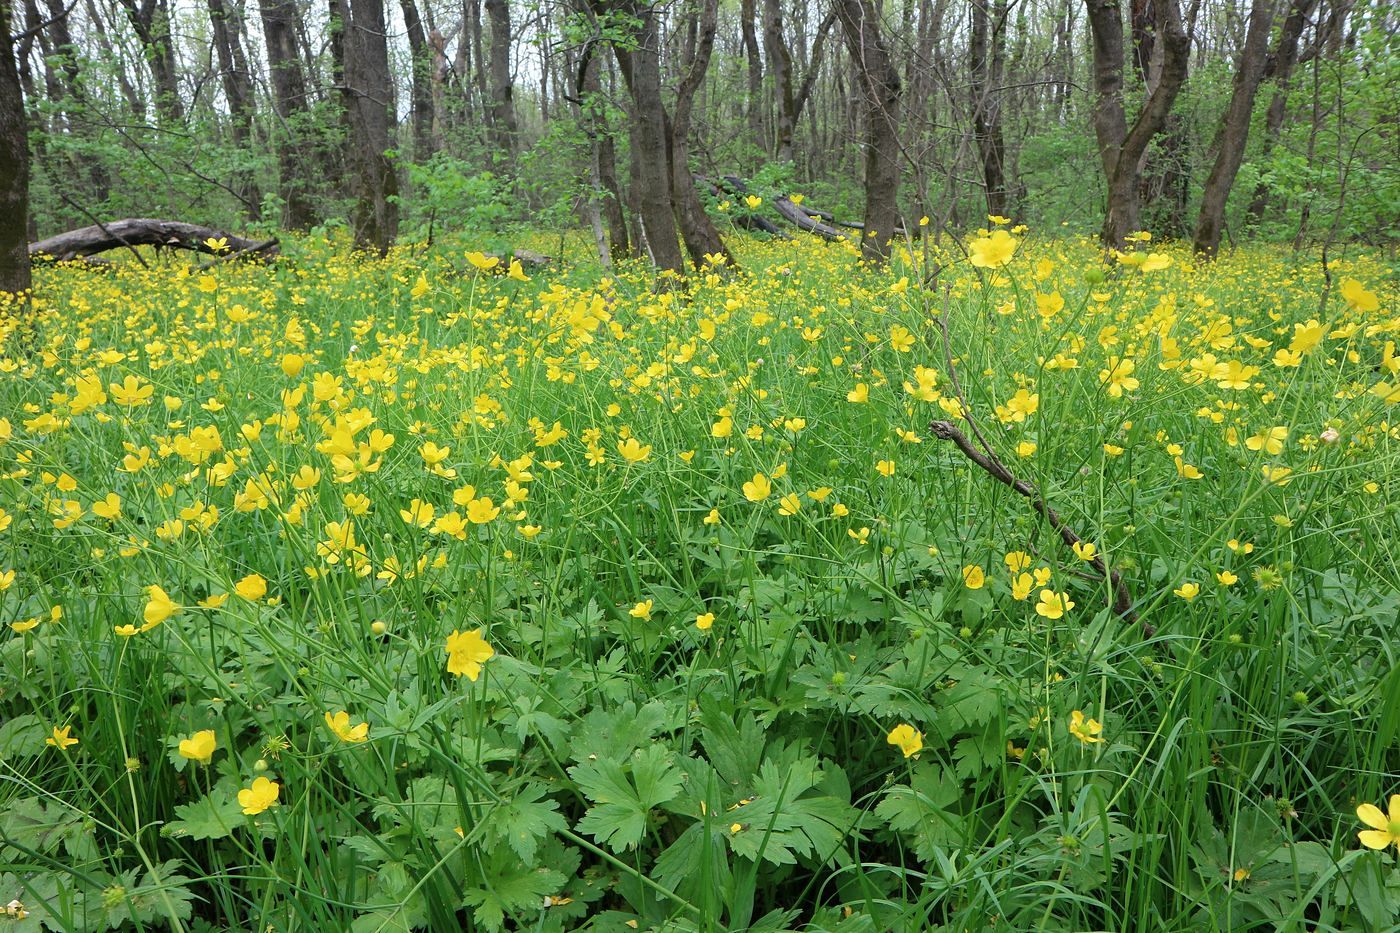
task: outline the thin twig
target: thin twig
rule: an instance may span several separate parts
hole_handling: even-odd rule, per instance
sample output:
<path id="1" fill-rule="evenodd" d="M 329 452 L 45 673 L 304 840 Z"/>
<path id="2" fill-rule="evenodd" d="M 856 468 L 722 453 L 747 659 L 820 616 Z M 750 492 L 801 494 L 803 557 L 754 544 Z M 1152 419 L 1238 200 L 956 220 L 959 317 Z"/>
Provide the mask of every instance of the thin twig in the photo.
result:
<path id="1" fill-rule="evenodd" d="M 1072 548 L 1084 541 L 1045 500 L 1034 485 L 1015 476 L 998 457 L 981 431 L 963 392 L 952 357 L 949 340 L 948 315 L 949 292 L 945 286 L 942 313 L 934 318 L 942 336 L 945 362 L 962 414 L 984 451 L 979 451 L 959 428 L 949 420 L 934 420 L 928 428 L 938 438 L 950 441 L 972 462 L 993 478 L 1029 500 L 1033 509 L 1042 516 L 1058 534 L 1066 546 Z M 1129 623 L 1139 623 L 1131 592 L 1119 572 L 1108 567 L 1100 553 L 1096 553 L 1088 563 L 1110 583 L 1110 606 L 1113 612 Z M 1156 629 L 1148 623 L 1141 623 L 1144 636 L 1151 639 Z"/>
<path id="2" fill-rule="evenodd" d="M 96 225 L 106 235 L 121 242 L 123 246 L 131 252 L 144 269 L 149 271 L 150 267 L 137 249 L 124 238 L 111 232 L 107 226 L 87 209 L 75 201 L 60 189 L 55 189 L 61 199 L 71 207 L 79 211 Z"/>
<path id="3" fill-rule="evenodd" d="M 1031 501 L 1032 508 L 1045 518 L 1066 545 L 1072 548 L 1084 540 L 1063 520 L 1059 513 L 1047 504 L 1033 485 L 1024 480 L 1017 479 L 1000 461 L 977 450 L 963 433 L 952 422 L 937 420 L 930 423 L 930 431 L 941 439 L 952 441 L 965 456 L 995 479 Z M 1101 557 L 1097 553 L 1088 563 L 1110 580 L 1112 590 L 1111 609 L 1127 622 L 1139 622 L 1129 588 L 1117 570 L 1108 568 Z M 1145 637 L 1151 637 L 1156 630 L 1150 625 L 1143 622 L 1142 627 Z"/>
<path id="4" fill-rule="evenodd" d="M 233 251 L 216 257 L 199 265 L 198 270 L 203 271 L 220 264 L 237 261 L 250 256 L 263 254 L 270 249 L 279 245 L 279 239 L 275 237 L 264 241 L 256 243 L 239 250 Z"/>

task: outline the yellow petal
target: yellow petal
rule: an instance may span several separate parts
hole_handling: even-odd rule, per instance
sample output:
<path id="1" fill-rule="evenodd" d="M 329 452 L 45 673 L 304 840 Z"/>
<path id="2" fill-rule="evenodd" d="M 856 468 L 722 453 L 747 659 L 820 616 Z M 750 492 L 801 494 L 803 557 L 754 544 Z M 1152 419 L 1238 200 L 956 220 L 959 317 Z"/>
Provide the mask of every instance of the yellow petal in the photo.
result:
<path id="1" fill-rule="evenodd" d="M 1372 849 L 1378 850 L 1382 850 L 1390 846 L 1395 839 L 1389 833 L 1375 830 L 1360 831 L 1358 835 L 1362 844 Z"/>
<path id="2" fill-rule="evenodd" d="M 1391 824 L 1400 823 L 1400 794 L 1396 794 L 1391 796 L 1389 800 L 1389 820 Z"/>
<path id="3" fill-rule="evenodd" d="M 1376 830 L 1384 830 L 1388 828 L 1388 820 L 1379 808 L 1371 804 L 1363 804 L 1357 807 L 1356 813 L 1359 820 Z"/>

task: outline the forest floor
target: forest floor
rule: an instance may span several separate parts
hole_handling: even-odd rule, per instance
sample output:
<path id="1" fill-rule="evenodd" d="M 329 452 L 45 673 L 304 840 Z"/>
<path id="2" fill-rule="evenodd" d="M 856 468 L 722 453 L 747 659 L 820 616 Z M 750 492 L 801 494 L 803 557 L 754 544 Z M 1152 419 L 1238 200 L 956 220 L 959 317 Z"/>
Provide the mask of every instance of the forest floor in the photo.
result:
<path id="1" fill-rule="evenodd" d="M 869 271 L 840 243 L 740 241 L 741 274 L 715 268 L 659 293 L 648 270 L 582 263 L 504 275 L 465 241 L 358 263 L 324 243 L 293 242 L 278 264 L 41 269 L 36 317 L 5 321 L 0 363 L 0 894 L 17 929 L 424 929 L 771 930 L 1389 928 L 1400 913 L 1400 796 L 1400 751 L 1400 666 L 1397 662 L 1400 365 L 1395 267 L 1357 248 L 1325 272 L 1316 257 L 1253 245 L 1201 266 L 1180 250 L 1146 243 L 1108 269 L 1091 242 L 1000 231 L 936 249 Z"/>

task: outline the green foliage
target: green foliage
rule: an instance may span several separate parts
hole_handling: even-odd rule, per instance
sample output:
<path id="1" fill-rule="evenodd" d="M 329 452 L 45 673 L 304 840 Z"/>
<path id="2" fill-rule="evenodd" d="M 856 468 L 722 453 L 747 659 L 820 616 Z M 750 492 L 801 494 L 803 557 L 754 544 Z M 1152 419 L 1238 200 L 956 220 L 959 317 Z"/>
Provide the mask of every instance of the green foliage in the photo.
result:
<path id="1" fill-rule="evenodd" d="M 858 265 L 852 244 L 736 239 L 740 272 L 707 272 L 659 293 L 646 266 L 479 270 L 463 258 L 512 228 L 496 213 L 475 232 L 399 250 L 383 261 L 348 260 L 340 230 L 288 241 L 287 262 L 194 270 L 175 261 L 39 270 L 44 305 L 23 329 L 6 319 L 0 359 L 0 625 L 0 891 L 28 912 L 15 929 L 581 930 L 821 930 L 1385 928 L 1400 908 L 1394 852 L 1361 848 L 1356 805 L 1386 802 L 1400 780 L 1400 680 L 1390 647 L 1400 591 L 1395 555 L 1393 263 L 1351 247 L 1328 269 L 1261 247 L 1203 266 L 1154 243 L 1160 267 L 1106 269 L 1092 240 L 1021 234 L 1009 266 L 986 271 L 928 243 L 940 287 L 925 289 L 925 256 L 900 253 L 885 272 Z M 1140 621 L 1112 616 L 1102 581 L 1027 504 L 927 428 L 958 410 L 937 324 L 945 287 L 959 382 L 991 448 L 1126 576 Z M 443 205 L 503 200 L 504 184 L 441 156 L 417 182 Z M 474 672 L 445 651 L 452 634 L 480 634 Z M 764 202 L 797 184 L 782 166 L 758 179 Z M 1135 359 L 1134 384 L 1112 394 L 1111 358 Z M 1059 617 L 1036 608 L 1045 588 L 1075 603 Z M 1019 593 L 1017 572 L 1043 576 Z"/>

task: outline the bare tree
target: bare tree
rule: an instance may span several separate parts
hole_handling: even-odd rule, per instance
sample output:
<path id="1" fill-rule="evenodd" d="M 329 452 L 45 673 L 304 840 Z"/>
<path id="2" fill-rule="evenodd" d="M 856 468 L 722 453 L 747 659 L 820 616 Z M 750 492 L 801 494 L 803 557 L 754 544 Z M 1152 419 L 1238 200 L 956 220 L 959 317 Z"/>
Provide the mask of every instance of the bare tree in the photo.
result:
<path id="1" fill-rule="evenodd" d="M 499 156 L 508 162 L 513 156 L 518 134 L 518 127 L 514 104 L 514 94 L 510 63 L 512 32 L 509 6 L 506 0 L 485 0 L 485 8 L 490 26 L 489 62 L 491 86 L 491 117 L 490 124 L 493 134 L 494 156 Z"/>
<path id="2" fill-rule="evenodd" d="M 411 57 L 411 120 L 413 131 L 413 159 L 418 162 L 426 161 L 432 154 L 435 148 L 435 140 L 433 131 L 435 110 L 433 89 L 434 51 L 430 44 L 417 6 L 413 0 L 399 0 Z"/>
<path id="3" fill-rule="evenodd" d="M 347 158 L 355 201 L 350 215 L 356 247 L 385 254 L 396 238 L 398 225 L 398 185 L 395 166 L 391 157 L 390 126 L 393 109 L 393 84 L 389 65 L 383 0 L 349 0 L 349 20 L 345 28 L 345 82 L 343 93 L 350 131 Z"/>
<path id="4" fill-rule="evenodd" d="M 763 42 L 773 87 L 774 105 L 774 140 L 773 153 L 778 162 L 791 162 L 793 158 L 793 142 L 797 118 L 797 106 L 794 82 L 792 57 L 786 41 L 781 0 L 763 0 Z"/>
<path id="5" fill-rule="evenodd" d="M 1218 250 L 1223 230 L 1225 208 L 1244 155 L 1255 98 L 1263 73 L 1273 18 L 1273 0 L 1253 0 L 1245 43 L 1241 51 L 1234 78 L 1231 99 L 1223 116 L 1217 136 L 1217 156 L 1202 192 L 1202 202 L 1194 239 L 1194 252 L 1213 257 Z"/>
<path id="6" fill-rule="evenodd" d="M 865 204 L 862 254 L 868 261 L 883 262 L 888 259 L 891 241 L 900 222 L 897 201 L 900 170 L 900 149 L 898 135 L 898 107 L 901 83 L 882 35 L 879 19 L 871 0 L 834 0 L 834 8 L 844 30 L 847 46 L 856 70 L 858 96 L 862 106 L 866 131 L 865 150 Z"/>
<path id="7" fill-rule="evenodd" d="M 1139 189 L 1141 160 L 1152 138 L 1160 131 L 1187 76 L 1190 42 L 1182 23 L 1178 0 L 1155 0 L 1157 39 L 1162 42 L 1162 64 L 1158 80 L 1131 129 L 1127 125 L 1124 103 L 1124 30 L 1118 0 L 1086 0 L 1092 45 L 1095 98 L 1094 127 L 1108 189 L 1108 203 L 1100 238 L 1107 247 L 1120 247 L 1127 235 L 1141 228 Z"/>
<path id="8" fill-rule="evenodd" d="M 183 121 L 184 109 L 179 90 L 179 75 L 171 27 L 171 13 L 168 0 L 120 0 L 129 20 L 139 39 L 155 84 L 156 96 L 155 104 L 162 121 L 168 124 L 177 124 Z"/>
<path id="9" fill-rule="evenodd" d="M 1001 88 L 1004 66 L 1006 0 L 996 0 L 994 9 L 989 11 L 986 0 L 971 0 L 971 25 L 969 47 L 974 131 L 982 168 L 988 213 L 1003 216 L 1009 212 L 1005 172 L 1005 146 L 1001 115 Z"/>
<path id="10" fill-rule="evenodd" d="M 18 293 L 27 291 L 31 286 L 30 264 L 27 252 L 29 167 L 27 120 L 22 89 L 11 37 L 11 0 L 0 0 L 0 292 Z"/>
<path id="11" fill-rule="evenodd" d="M 283 225 L 292 230 L 305 229 L 316 224 L 319 218 L 311 197 L 313 162 L 306 136 L 309 113 L 307 85 L 296 43 L 296 24 L 299 14 L 294 0 L 260 0 L 260 12 L 266 46 L 274 109 L 280 124 L 276 145 L 279 170 L 279 193 L 284 203 Z"/>
<path id="12" fill-rule="evenodd" d="M 669 152 L 671 168 L 671 200 L 673 212 L 687 250 L 696 266 L 704 265 L 708 256 L 722 256 L 732 265 L 733 259 L 698 197 L 689 158 L 689 143 L 694 97 L 704 80 L 712 54 L 717 24 L 717 0 L 699 0 L 700 12 L 689 14 L 694 20 L 693 37 L 684 75 L 678 87 L 673 117 L 669 122 Z"/>
<path id="13" fill-rule="evenodd" d="M 768 147 L 764 116 L 765 112 L 763 96 L 764 78 L 763 60 L 755 27 L 756 0 L 741 0 L 739 16 L 741 39 L 746 61 L 747 92 L 745 102 L 745 112 L 749 132 L 753 143 L 761 151 L 767 151 Z"/>
<path id="14" fill-rule="evenodd" d="M 255 111 L 255 102 L 252 77 L 241 41 L 241 28 L 236 18 L 232 18 L 226 0 L 206 0 L 210 18 L 215 50 L 219 64 L 221 81 L 230 113 L 230 123 L 235 147 L 245 152 L 251 149 Z M 242 171 L 235 180 L 235 190 L 247 207 L 252 218 L 260 219 L 260 196 L 256 181 L 250 171 Z"/>
<path id="15" fill-rule="evenodd" d="M 1265 130 L 1261 160 L 1267 157 L 1279 140 L 1287 111 L 1287 102 L 1294 68 L 1298 62 L 1300 40 L 1310 18 L 1317 7 L 1319 0 L 1291 0 L 1288 13 L 1282 26 L 1276 48 L 1265 63 L 1263 81 L 1274 81 L 1274 90 L 1265 119 Z M 1247 212 L 1250 224 L 1257 225 L 1262 219 L 1268 204 L 1268 187 L 1261 181 L 1256 187 Z"/>

